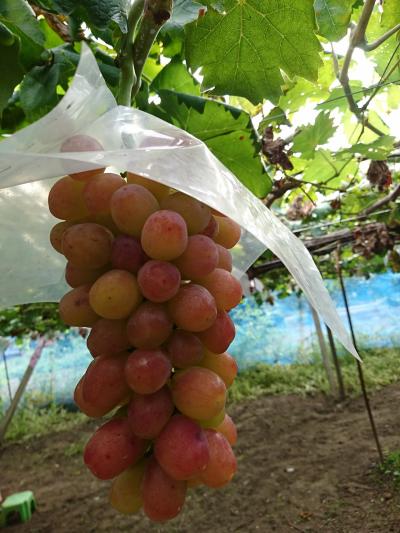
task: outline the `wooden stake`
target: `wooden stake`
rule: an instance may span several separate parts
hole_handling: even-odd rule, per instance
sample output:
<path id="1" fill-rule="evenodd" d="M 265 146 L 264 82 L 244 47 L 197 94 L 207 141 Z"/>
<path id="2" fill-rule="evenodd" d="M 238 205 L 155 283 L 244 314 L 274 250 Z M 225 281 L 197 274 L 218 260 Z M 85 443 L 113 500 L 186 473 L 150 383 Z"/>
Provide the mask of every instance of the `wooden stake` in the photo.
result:
<path id="1" fill-rule="evenodd" d="M 22 379 L 13 399 L 4 416 L 0 424 L 0 445 L 3 441 L 6 433 L 10 423 L 13 417 L 31 376 L 38 361 L 39 360 L 46 342 L 46 338 L 42 337 L 39 341 L 32 355 L 27 368 Z"/>
<path id="2" fill-rule="evenodd" d="M 329 327 L 326 327 L 333 360 L 336 372 L 336 375 L 339 388 L 339 400 L 342 401 L 344 400 L 346 396 L 340 362 L 338 357 L 334 340 L 332 333 Z"/>

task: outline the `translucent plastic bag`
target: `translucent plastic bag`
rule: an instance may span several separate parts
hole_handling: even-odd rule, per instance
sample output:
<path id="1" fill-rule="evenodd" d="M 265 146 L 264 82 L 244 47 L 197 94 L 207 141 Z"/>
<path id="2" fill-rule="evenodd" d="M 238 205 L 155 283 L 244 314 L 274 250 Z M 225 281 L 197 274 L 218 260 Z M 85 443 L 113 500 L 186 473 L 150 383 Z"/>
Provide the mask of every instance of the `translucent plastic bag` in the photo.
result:
<path id="1" fill-rule="evenodd" d="M 47 210 L 47 192 L 59 176 L 80 171 L 111 166 L 120 171 L 127 170 L 144 175 L 191 195 L 234 219 L 244 230 L 241 240 L 234 252 L 235 274 L 241 276 L 267 247 L 281 259 L 305 293 L 309 301 L 343 344 L 353 355 L 357 353 L 326 289 L 320 274 L 311 256 L 302 243 L 247 189 L 219 162 L 202 142 L 185 132 L 155 117 L 138 110 L 119 106 L 107 87 L 89 48 L 84 46 L 77 72 L 70 88 L 58 106 L 40 120 L 0 143 L 0 307 L 26 302 L 57 301 L 67 289 L 63 277 L 65 259 L 51 248 L 48 235 L 51 228 L 57 221 Z M 106 150 L 97 152 L 59 153 L 60 146 L 67 138 L 78 133 L 91 135 L 101 142 Z"/>

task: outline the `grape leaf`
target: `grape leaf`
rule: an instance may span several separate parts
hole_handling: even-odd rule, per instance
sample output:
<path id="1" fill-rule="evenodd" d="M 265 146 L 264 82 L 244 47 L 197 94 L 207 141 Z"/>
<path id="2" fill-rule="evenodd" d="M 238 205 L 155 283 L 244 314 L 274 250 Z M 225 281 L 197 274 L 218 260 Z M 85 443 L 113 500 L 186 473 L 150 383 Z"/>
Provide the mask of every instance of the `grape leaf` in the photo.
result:
<path id="1" fill-rule="evenodd" d="M 203 86 L 219 94 L 230 94 L 247 97 L 253 104 L 268 98 L 276 104 L 279 98 L 283 81 L 281 70 L 290 76 L 298 75 L 316 81 L 321 60 L 319 56 L 320 44 L 314 33 L 315 19 L 312 0 L 225 0 L 223 14 L 210 7 L 205 15 L 186 26 L 186 61 L 193 70 L 202 66 Z"/>
<path id="2" fill-rule="evenodd" d="M 351 16 L 354 0 L 314 0 L 314 7 L 317 19 L 317 23 L 319 28 L 319 34 L 327 39 L 331 41 L 337 41 L 346 35 Z"/>
<path id="3" fill-rule="evenodd" d="M 261 148 L 253 128 L 250 116 L 241 110 L 216 101 L 207 99 L 197 96 L 181 94 L 166 90 L 160 90 L 159 95 L 161 99 L 161 109 L 165 112 L 172 123 L 204 141 L 211 150 L 238 178 L 242 183 L 258 196 L 263 197 L 268 193 L 271 187 L 271 181 L 262 164 L 259 154 Z"/>
<path id="4" fill-rule="evenodd" d="M 400 4 L 398 0 L 385 0 L 383 5 L 382 26 L 385 28 L 389 29 L 393 27 L 400 22 Z"/>
<path id="5" fill-rule="evenodd" d="M 24 68 L 28 70 L 38 62 L 44 50 L 45 37 L 41 29 L 40 23 L 36 18 L 28 3 L 23 0 L 2 0 L 0 3 L 0 21 L 4 24 L 15 34 L 19 37 L 21 41 L 19 61 Z"/>
<path id="6" fill-rule="evenodd" d="M 23 0 L 2 0 L 0 3 L 0 19 L 5 21 L 6 23 L 10 23 L 36 43 L 40 45 L 44 45 L 45 38 L 42 32 L 40 25 L 28 3 Z"/>
<path id="7" fill-rule="evenodd" d="M 295 135 L 292 150 L 294 153 L 299 152 L 302 154 L 303 158 L 310 159 L 314 157 L 315 148 L 319 145 L 325 144 L 335 132 L 333 125 L 333 120 L 327 112 L 321 112 L 316 118 L 314 124 L 303 127 L 299 133 Z"/>
<path id="8" fill-rule="evenodd" d="M 54 64 L 50 66 L 41 66 L 35 67 L 25 76 L 20 89 L 20 98 L 21 106 L 28 119 L 32 121 L 36 120 L 48 112 L 57 104 L 58 98 L 56 90 L 60 74 L 60 65 Z"/>
<path id="9" fill-rule="evenodd" d="M 21 80 L 24 74 L 23 70 L 19 63 L 20 43 L 19 39 L 17 37 L 13 44 L 9 46 L 0 45 L 0 71 L 7 74 L 5 77 L 3 74 L 0 86 L 0 118 L 4 108 L 5 108 L 9 99 L 12 95 L 15 87 Z"/>
<path id="10" fill-rule="evenodd" d="M 171 61 L 168 65 L 163 68 L 154 79 L 151 85 L 151 89 L 156 91 L 156 92 L 162 89 L 168 89 L 177 92 L 196 95 L 200 96 L 200 86 L 196 80 L 191 75 L 181 61 Z"/>
<path id="11" fill-rule="evenodd" d="M 111 21 L 116 23 L 123 33 L 127 33 L 127 13 L 129 5 L 128 0 L 81 0 L 77 3 L 76 0 L 37 0 L 36 3 L 45 9 L 57 13 L 80 18 L 90 25 L 100 29 L 107 29 Z"/>
<path id="12" fill-rule="evenodd" d="M 180 31 L 187 24 L 197 19 L 201 5 L 198 3 L 205 4 L 205 2 L 201 2 L 197 3 L 192 0 L 175 0 L 173 8 L 172 16 L 168 22 L 164 25 L 163 32 Z"/>
<path id="13" fill-rule="evenodd" d="M 317 105 L 316 109 L 328 110 L 332 110 L 337 108 L 342 111 L 348 110 L 348 103 L 347 98 L 342 87 L 335 87 L 331 92 L 328 98 L 323 102 Z M 355 102 L 360 101 L 366 94 L 362 87 L 362 83 L 358 81 L 350 82 L 350 88 Z"/>
<path id="14" fill-rule="evenodd" d="M 254 152 L 254 148 L 249 133 L 245 131 L 236 131 L 226 135 L 220 136 L 207 140 L 206 144 L 218 159 L 238 177 L 242 183 L 256 195 L 261 198 L 265 197 L 271 189 L 271 181 L 267 174 L 263 172 L 260 161 L 260 157 Z"/>
<path id="15" fill-rule="evenodd" d="M 363 156 L 373 160 L 385 160 L 389 154 L 393 151 L 395 139 L 393 136 L 385 135 L 380 137 L 371 143 L 367 144 L 363 143 L 358 143 L 342 151 L 341 153 L 351 153 Z"/>

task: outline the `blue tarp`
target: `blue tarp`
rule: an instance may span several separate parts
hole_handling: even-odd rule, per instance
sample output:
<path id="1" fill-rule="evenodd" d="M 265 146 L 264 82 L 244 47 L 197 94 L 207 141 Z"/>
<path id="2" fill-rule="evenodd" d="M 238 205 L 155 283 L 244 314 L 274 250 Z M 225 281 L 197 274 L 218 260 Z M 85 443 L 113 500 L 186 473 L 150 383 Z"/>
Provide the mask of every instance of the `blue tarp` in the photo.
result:
<path id="1" fill-rule="evenodd" d="M 251 298 L 247 298 L 231 314 L 237 329 L 237 335 L 229 351 L 237 360 L 241 370 L 259 362 L 274 364 L 289 364 L 295 361 L 308 361 L 315 342 L 315 330 L 310 310 L 305 298 L 293 295 L 284 299 L 276 299 L 273 306 L 267 303 L 260 306 Z M 346 279 L 346 284 L 355 330 L 361 345 L 365 347 L 400 346 L 400 333 L 395 318 L 400 310 L 400 275 L 388 273 L 381 275 L 374 275 L 368 280 L 357 278 Z M 45 348 L 29 384 L 28 390 L 44 397 L 54 397 L 61 402 L 70 403 L 75 385 L 91 360 L 85 342 L 75 329 L 61 337 Z M 13 341 L 6 352 L 6 357 L 12 393 L 14 393 L 25 370 L 37 342 L 26 338 L 20 346 Z M 8 404 L 8 390 L 4 365 L 0 357 L 0 396 L 3 403 Z M 329 282 L 329 288 L 342 317 L 346 321 L 341 294 L 335 282 Z"/>

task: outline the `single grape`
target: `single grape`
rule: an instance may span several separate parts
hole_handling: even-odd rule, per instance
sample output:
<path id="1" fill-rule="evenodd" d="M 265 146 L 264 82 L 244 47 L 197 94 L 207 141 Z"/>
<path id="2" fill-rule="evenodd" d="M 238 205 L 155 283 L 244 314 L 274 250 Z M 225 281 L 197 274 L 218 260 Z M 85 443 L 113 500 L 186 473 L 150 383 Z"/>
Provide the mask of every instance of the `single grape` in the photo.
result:
<path id="1" fill-rule="evenodd" d="M 132 346 L 137 348 L 152 349 L 156 348 L 165 342 L 172 332 L 173 327 L 173 323 L 167 312 L 166 306 L 146 301 L 139 306 L 130 318 L 127 324 L 127 335 Z"/>
<path id="2" fill-rule="evenodd" d="M 142 457 L 147 447 L 147 442 L 132 434 L 127 418 L 119 418 L 110 420 L 100 427 L 89 440 L 84 451 L 84 461 L 86 465 L 95 476 L 103 480 L 111 479 L 115 477 L 132 465 Z"/>
<path id="3" fill-rule="evenodd" d="M 187 245 L 188 239 L 187 229 L 185 221 L 179 214 L 168 210 L 159 210 L 149 216 L 144 225 L 141 236 L 141 241 L 143 249 L 148 256 L 154 259 L 168 261 L 175 259 L 181 255 L 185 250 Z"/>
<path id="4" fill-rule="evenodd" d="M 148 259 L 141 246 L 140 241 L 134 237 L 126 235 L 118 235 L 114 240 L 111 255 L 111 263 L 113 268 L 123 270 L 136 274 L 142 266 Z"/>
<path id="5" fill-rule="evenodd" d="M 217 268 L 208 275 L 197 280 L 197 282 L 206 288 L 211 293 L 215 300 L 218 309 L 227 311 L 237 306 L 241 302 L 243 290 L 240 283 L 231 273 L 223 269 Z"/>
<path id="6" fill-rule="evenodd" d="M 86 285 L 84 286 L 78 287 L 71 290 L 62 297 L 59 304 L 59 311 L 61 319 L 64 323 L 70 326 L 85 327 L 92 327 L 99 318 L 99 317 L 90 305 L 89 298 L 90 285 Z"/>
<path id="7" fill-rule="evenodd" d="M 53 248 L 62 255 L 62 238 L 65 231 L 75 223 L 71 221 L 64 221 L 58 223 L 54 225 L 50 232 L 50 242 Z"/>
<path id="8" fill-rule="evenodd" d="M 103 355 L 113 355 L 118 354 L 126 350 L 131 346 L 127 336 L 126 330 L 127 324 L 127 320 L 119 320 L 99 319 L 94 325 L 87 339 L 87 346 L 92 356 L 97 357 Z"/>
<path id="9" fill-rule="evenodd" d="M 127 172 L 127 180 L 128 184 L 133 184 L 140 185 L 144 187 L 148 190 L 155 196 L 158 201 L 161 201 L 164 197 L 168 196 L 170 192 L 170 188 L 167 186 L 158 182 L 149 179 L 139 175 L 131 172 Z"/>
<path id="10" fill-rule="evenodd" d="M 216 244 L 218 251 L 218 255 L 219 253 L 217 268 L 223 269 L 229 272 L 233 271 L 232 270 L 232 256 L 229 250 L 219 244 Z"/>
<path id="11" fill-rule="evenodd" d="M 141 508 L 143 503 L 141 493 L 141 484 L 143 479 L 146 466 L 146 460 L 143 460 L 119 474 L 113 481 L 109 496 L 110 505 L 119 512 L 123 514 L 129 515 L 137 513 Z"/>
<path id="12" fill-rule="evenodd" d="M 138 283 L 143 296 L 153 302 L 165 302 L 175 296 L 180 288 L 181 276 L 177 267 L 166 261 L 162 261 L 150 260 L 145 263 L 138 272 Z"/>
<path id="13" fill-rule="evenodd" d="M 178 268 L 181 273 L 183 279 L 195 280 L 211 274 L 217 266 L 219 256 L 216 244 L 208 237 L 204 235 L 196 235 L 189 237 L 187 247 L 183 254 L 174 261 L 174 263 Z"/>
<path id="14" fill-rule="evenodd" d="M 197 333 L 198 336 L 203 345 L 210 351 L 216 354 L 221 354 L 228 349 L 235 336 L 235 327 L 233 321 L 225 311 L 218 311 L 217 317 L 211 327 L 204 331 Z"/>
<path id="15" fill-rule="evenodd" d="M 89 214 L 83 200 L 83 184 L 67 176 L 58 180 L 52 187 L 48 196 L 48 204 L 51 214 L 58 219 L 67 220 L 74 220 L 79 219 Z"/>
<path id="16" fill-rule="evenodd" d="M 118 174 L 112 173 L 102 173 L 94 176 L 89 180 L 87 181 L 83 190 L 83 195 L 84 201 L 89 213 L 97 214 L 108 213 L 110 210 L 110 205 L 111 197 L 114 192 L 126 184 L 125 180 Z"/>
<path id="17" fill-rule="evenodd" d="M 203 483 L 208 486 L 214 488 L 219 488 L 229 483 L 236 472 L 237 466 L 237 462 L 232 449 L 227 439 L 220 433 L 211 429 L 206 429 L 204 432 L 208 441 L 209 447 L 210 459 L 205 469 L 199 476 Z"/>
<path id="18" fill-rule="evenodd" d="M 137 308 L 141 301 L 142 297 L 135 276 L 123 270 L 111 270 L 99 278 L 92 286 L 90 290 L 90 303 L 92 307 L 101 317 L 111 319 L 121 319 L 126 318 Z"/>
<path id="19" fill-rule="evenodd" d="M 228 389 L 232 384 L 237 375 L 238 367 L 235 359 L 229 354 L 225 352 L 225 353 L 216 354 L 206 350 L 203 358 L 198 365 L 211 370 L 220 376 L 220 377 L 224 382 Z"/>
<path id="20" fill-rule="evenodd" d="M 60 152 L 75 152 L 98 151 L 103 151 L 103 147 L 99 141 L 94 138 L 87 135 L 78 134 L 71 137 L 64 141 L 61 147 Z M 104 172 L 104 168 L 98 169 L 84 171 L 71 174 L 71 177 L 79 181 L 86 181 L 99 173 Z"/>
<path id="21" fill-rule="evenodd" d="M 168 308 L 173 320 L 178 327 L 185 330 L 193 332 L 201 332 L 211 327 L 217 316 L 217 311 L 215 301 L 211 294 L 202 286 L 194 284 L 182 285 L 177 294 L 168 302 Z"/>
<path id="22" fill-rule="evenodd" d="M 162 388 L 167 382 L 170 376 L 172 368 L 171 363 L 163 350 L 135 350 L 129 357 L 126 363 L 125 370 L 125 378 L 131 389 L 140 394 L 151 394 Z"/>
<path id="23" fill-rule="evenodd" d="M 154 439 L 159 434 L 170 418 L 174 410 L 174 405 L 172 399 L 171 393 L 168 387 L 164 387 L 152 394 L 141 395 L 139 394 L 134 394 L 129 405 L 128 418 L 132 432 L 143 439 Z"/>
<path id="24" fill-rule="evenodd" d="M 139 238 L 143 227 L 148 217 L 159 209 L 159 205 L 155 197 L 146 189 L 140 185 L 125 185 L 112 194 L 110 205 L 112 217 L 120 231 L 129 235 Z"/>
<path id="25" fill-rule="evenodd" d="M 234 247 L 240 239 L 241 235 L 241 228 L 236 222 L 231 219 L 227 217 L 215 216 L 218 223 L 219 229 L 218 233 L 214 238 L 215 242 L 229 249 Z"/>
<path id="26" fill-rule="evenodd" d="M 231 417 L 226 413 L 223 421 L 214 429 L 219 433 L 223 434 L 232 447 L 236 444 L 237 440 L 237 430 L 235 425 Z"/>
<path id="27" fill-rule="evenodd" d="M 102 413 L 103 416 L 122 403 L 128 398 L 131 393 L 130 389 L 125 381 L 124 372 L 125 365 L 129 354 L 124 352 L 115 357 L 101 356 L 96 357 L 89 366 L 84 376 L 82 387 L 82 394 L 83 400 L 88 407 Z"/>
<path id="28" fill-rule="evenodd" d="M 94 283 L 100 276 L 104 274 L 106 270 L 104 267 L 99 269 L 91 270 L 78 267 L 74 266 L 72 263 L 68 262 L 66 266 L 65 273 L 65 277 L 66 281 L 70 287 L 75 288 L 84 285 L 90 285 Z"/>
<path id="29" fill-rule="evenodd" d="M 63 253 L 69 262 L 74 266 L 85 269 L 98 269 L 105 266 L 110 261 L 113 239 L 113 235 L 106 227 L 93 223 L 84 223 L 82 224 L 77 224 L 69 228 L 64 232 L 62 240 L 62 249 Z"/>
<path id="30" fill-rule="evenodd" d="M 197 420 L 207 420 L 216 416 L 224 409 L 226 398 L 226 388 L 224 383 L 217 374 L 208 369 L 199 367 L 191 367 L 175 374 L 172 380 L 171 388 L 173 400 L 176 406 L 184 415 Z"/>
<path id="31" fill-rule="evenodd" d="M 202 235 L 206 235 L 212 239 L 218 234 L 219 229 L 219 225 L 215 217 L 211 216 L 208 224 L 205 228 L 201 233 Z"/>
<path id="32" fill-rule="evenodd" d="M 209 459 L 208 443 L 202 428 L 192 420 L 182 415 L 174 415 L 169 421 L 155 441 L 154 452 L 156 459 L 165 472 L 174 479 L 181 480 L 186 480 L 199 475 L 207 466 Z"/>
<path id="33" fill-rule="evenodd" d="M 93 406 L 84 401 L 83 396 L 83 383 L 84 377 L 83 375 L 75 387 L 74 394 L 74 401 L 78 408 L 82 412 L 89 417 L 98 418 L 103 417 L 104 413 L 102 408 L 97 406 Z"/>
<path id="34" fill-rule="evenodd" d="M 192 333 L 182 330 L 175 330 L 169 338 L 166 347 L 168 355 L 174 367 L 181 368 L 185 368 L 198 365 L 203 358 L 204 348 L 197 336 Z"/>
<path id="35" fill-rule="evenodd" d="M 154 457 L 151 457 L 145 471 L 142 484 L 142 488 L 143 508 L 146 515 L 153 521 L 164 522 L 173 518 L 178 515 L 182 508 L 185 500 L 187 485 L 185 481 L 179 481 L 172 478 L 162 469 Z"/>
<path id="36" fill-rule="evenodd" d="M 160 202 L 161 209 L 174 211 L 180 214 L 186 222 L 189 235 L 193 235 L 202 232 L 210 222 L 211 212 L 209 207 L 195 199 L 181 192 L 177 192 L 166 197 Z"/>

